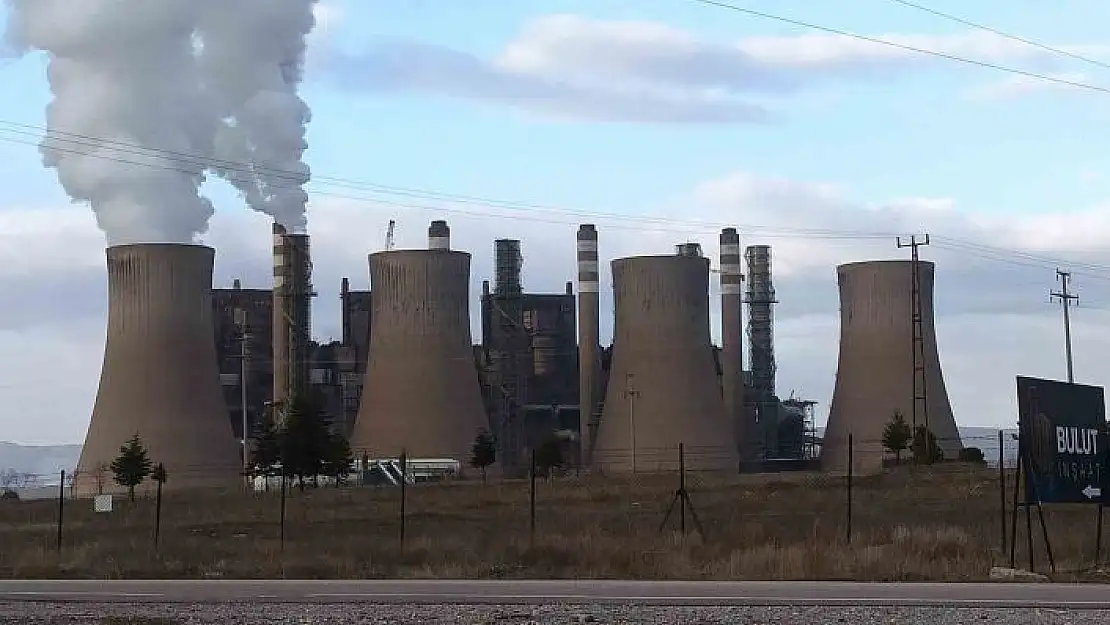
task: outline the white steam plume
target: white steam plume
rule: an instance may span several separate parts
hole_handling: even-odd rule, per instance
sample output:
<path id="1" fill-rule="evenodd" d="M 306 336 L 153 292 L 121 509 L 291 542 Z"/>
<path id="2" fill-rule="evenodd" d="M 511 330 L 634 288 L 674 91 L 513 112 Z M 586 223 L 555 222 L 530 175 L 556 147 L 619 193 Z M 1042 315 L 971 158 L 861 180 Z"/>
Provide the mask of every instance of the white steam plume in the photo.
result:
<path id="1" fill-rule="evenodd" d="M 233 182 L 253 209 L 263 211 L 294 230 L 304 229 L 307 197 L 302 187 L 309 179 L 308 167 L 301 162 L 310 110 L 297 95 L 305 51 L 305 37 L 312 29 L 314 0 L 6 0 L 9 11 L 8 45 L 21 52 L 40 49 L 50 56 L 48 75 L 54 98 L 47 110 L 48 131 L 40 147 L 46 165 L 57 170 L 59 181 L 73 200 L 90 204 L 110 245 L 141 242 L 194 242 L 206 229 L 214 208 L 198 191 L 208 169 Z"/>
<path id="2" fill-rule="evenodd" d="M 203 35 L 202 70 L 224 121 L 216 136 L 215 154 L 218 159 L 239 163 L 247 161 L 254 165 L 250 173 L 238 168 L 217 168 L 217 173 L 238 188 L 250 207 L 267 214 L 293 231 L 303 231 L 306 225 L 305 209 L 308 197 L 302 187 L 310 180 L 310 168 L 301 160 L 307 145 L 305 138 L 306 126 L 311 118 L 310 109 L 296 92 L 302 78 L 307 36 L 315 26 L 314 8 L 317 0 L 239 0 L 222 4 L 205 14 L 201 29 Z"/>
<path id="3" fill-rule="evenodd" d="M 205 165 L 191 154 L 209 154 L 215 119 L 197 87 L 199 78 L 194 57 L 193 35 L 203 0 L 8 0 L 9 37 L 16 48 L 44 50 L 50 55 L 48 77 L 54 97 L 47 109 L 47 134 L 40 146 L 45 166 L 56 168 L 60 183 L 75 202 L 89 202 L 110 245 L 139 242 L 191 242 L 205 230 L 213 210 L 210 202 L 198 195 Z"/>

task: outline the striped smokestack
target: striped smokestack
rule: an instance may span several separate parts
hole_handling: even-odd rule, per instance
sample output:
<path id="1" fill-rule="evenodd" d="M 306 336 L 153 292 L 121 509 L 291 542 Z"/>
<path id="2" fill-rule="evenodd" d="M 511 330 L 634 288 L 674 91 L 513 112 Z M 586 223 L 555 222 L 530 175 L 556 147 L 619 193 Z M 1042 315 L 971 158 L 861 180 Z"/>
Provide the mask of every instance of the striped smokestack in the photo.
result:
<path id="1" fill-rule="evenodd" d="M 742 332 L 742 282 L 740 238 L 736 229 L 731 227 L 722 229 L 720 236 L 720 267 L 722 342 L 721 358 L 722 382 L 726 413 L 732 424 L 737 448 L 741 461 L 749 461 L 750 439 L 752 435 L 745 416 L 744 402 Z"/>
<path id="2" fill-rule="evenodd" d="M 433 250 L 450 250 L 450 230 L 446 221 L 442 220 L 436 220 L 431 222 L 428 232 L 428 249 Z"/>
<path id="3" fill-rule="evenodd" d="M 283 411 L 288 401 L 307 390 L 309 373 L 309 348 L 311 321 L 310 317 L 312 292 L 309 238 L 306 234 L 290 234 L 284 226 L 274 223 L 273 228 L 273 333 L 272 337 L 273 357 L 273 404 Z"/>
<path id="4" fill-rule="evenodd" d="M 599 313 L 599 276 L 598 233 L 593 224 L 582 224 L 577 233 L 577 259 L 579 294 L 578 311 L 578 329 L 580 388 L 580 438 L 582 446 L 582 463 L 588 465 L 591 461 L 593 442 L 597 434 L 594 413 L 598 406 L 600 364 Z"/>

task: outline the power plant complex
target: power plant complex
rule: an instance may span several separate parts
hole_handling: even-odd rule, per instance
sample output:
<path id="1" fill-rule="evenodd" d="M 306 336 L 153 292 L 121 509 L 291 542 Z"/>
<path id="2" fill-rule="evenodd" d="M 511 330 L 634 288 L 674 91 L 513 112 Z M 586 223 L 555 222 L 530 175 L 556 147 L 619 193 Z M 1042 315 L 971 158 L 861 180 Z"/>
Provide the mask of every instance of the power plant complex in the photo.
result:
<path id="1" fill-rule="evenodd" d="M 273 283 L 267 289 L 212 288 L 213 249 L 196 245 L 143 244 L 108 247 L 108 330 L 100 385 L 78 469 L 77 492 L 88 495 L 113 489 L 103 472 L 135 434 L 170 476 L 166 488 L 235 483 L 249 462 L 249 440 L 264 422 L 280 423 L 292 399 L 310 393 L 335 431 L 347 437 L 357 458 L 443 458 L 468 467 L 475 439 L 487 431 L 496 443 L 497 467 L 507 475 L 527 473 L 530 453 L 554 439 L 565 447 L 565 463 L 602 473 L 670 471 L 678 467 L 680 443 L 689 469 L 739 472 L 821 468 L 836 472 L 847 470 L 849 435 L 856 441 L 853 470 L 867 472 L 883 467 L 882 430 L 896 412 L 934 432 L 947 458 L 962 449 L 940 369 L 932 310 L 934 266 L 919 260 L 853 263 L 839 267 L 841 334 L 838 373 L 824 439 L 817 438 L 812 401 L 776 396 L 773 327 L 774 290 L 769 246 L 742 247 L 736 228 L 722 229 L 717 268 L 696 243 L 677 244 L 674 254 L 620 258 L 602 264 L 604 240 L 592 224 L 577 231 L 577 280 L 558 293 L 527 293 L 520 276 L 525 257 L 519 239 L 496 239 L 493 283 L 485 279 L 480 298 L 480 341 L 471 339 L 471 253 L 452 249 L 448 223 L 432 221 L 426 249 L 392 249 L 392 222 L 385 250 L 368 254 L 369 291 L 352 290 L 346 277 L 340 286 L 342 337 L 330 343 L 316 343 L 311 336 L 312 270 L 309 236 L 273 226 Z M 611 272 L 614 296 L 613 342 L 607 346 L 600 341 L 600 284 L 604 267 Z M 711 341 L 710 283 L 720 284 L 721 347 Z M 747 355 L 742 318 L 747 306 Z"/>

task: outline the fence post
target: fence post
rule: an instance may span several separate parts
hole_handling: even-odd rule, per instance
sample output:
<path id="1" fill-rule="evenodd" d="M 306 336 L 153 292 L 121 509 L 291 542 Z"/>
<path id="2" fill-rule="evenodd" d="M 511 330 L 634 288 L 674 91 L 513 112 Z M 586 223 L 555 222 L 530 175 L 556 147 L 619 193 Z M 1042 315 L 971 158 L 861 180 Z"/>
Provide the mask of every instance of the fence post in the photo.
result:
<path id="1" fill-rule="evenodd" d="M 400 517 L 400 532 L 399 537 L 401 549 L 404 550 L 406 539 L 406 527 L 407 479 L 408 475 L 407 466 L 407 451 L 403 450 L 400 457 L 401 478 Z"/>
<path id="2" fill-rule="evenodd" d="M 853 521 L 852 514 L 852 493 L 854 465 L 854 435 L 850 433 L 848 437 L 848 465 L 846 485 L 847 502 L 846 529 L 846 541 L 849 545 L 852 540 L 852 525 Z"/>
<path id="3" fill-rule="evenodd" d="M 57 532 L 56 539 L 56 550 L 60 551 L 62 546 L 63 532 L 64 504 L 65 495 L 64 491 L 66 475 L 66 471 L 64 469 L 60 471 L 60 480 L 58 498 Z"/>
<path id="4" fill-rule="evenodd" d="M 998 433 L 998 439 L 999 447 L 998 456 L 999 478 L 1000 514 L 1000 523 L 1001 553 L 1005 554 L 1007 546 L 1006 515 L 1006 479 L 1005 474 L 1004 431 L 1000 429 Z"/>
<path id="5" fill-rule="evenodd" d="M 280 537 L 279 535 L 281 553 L 284 549 L 286 514 L 287 482 L 287 472 L 284 462 L 282 466 L 281 481 L 280 506 Z"/>
<path id="6" fill-rule="evenodd" d="M 687 496 L 686 485 L 686 469 L 685 460 L 684 443 L 680 442 L 678 447 L 679 461 L 679 489 L 685 501 L 679 501 L 680 513 L 680 530 L 684 537 L 686 533 L 686 504 L 685 497 Z"/>
<path id="7" fill-rule="evenodd" d="M 530 546 L 534 548 L 535 544 L 536 528 L 536 479 L 537 469 L 536 452 L 534 448 L 531 451 L 530 488 Z"/>
<path id="8" fill-rule="evenodd" d="M 165 477 L 165 473 L 164 466 L 160 463 L 157 469 L 159 479 L 156 480 L 157 485 L 156 490 L 156 503 L 155 518 L 154 535 L 153 537 L 155 550 L 157 550 L 159 545 L 161 514 L 162 505 L 163 485 Z"/>

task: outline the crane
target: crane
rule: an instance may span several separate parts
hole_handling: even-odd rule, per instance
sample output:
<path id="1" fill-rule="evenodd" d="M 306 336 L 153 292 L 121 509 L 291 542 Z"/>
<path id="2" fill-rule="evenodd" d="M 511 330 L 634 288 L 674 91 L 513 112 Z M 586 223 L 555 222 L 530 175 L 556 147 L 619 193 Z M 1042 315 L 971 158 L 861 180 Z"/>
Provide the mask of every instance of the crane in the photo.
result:
<path id="1" fill-rule="evenodd" d="M 388 223 L 385 245 L 385 250 L 388 251 L 393 250 L 395 246 L 395 237 L 394 237 L 396 222 L 391 219 Z"/>

